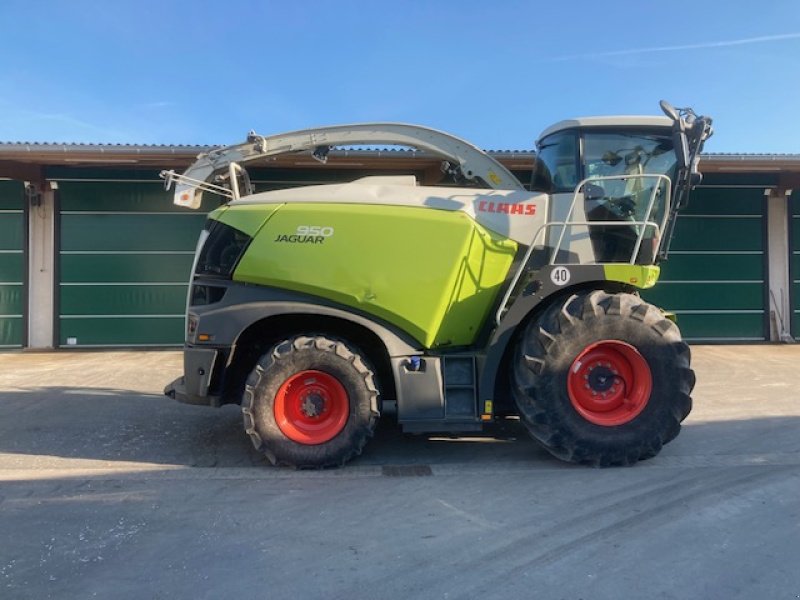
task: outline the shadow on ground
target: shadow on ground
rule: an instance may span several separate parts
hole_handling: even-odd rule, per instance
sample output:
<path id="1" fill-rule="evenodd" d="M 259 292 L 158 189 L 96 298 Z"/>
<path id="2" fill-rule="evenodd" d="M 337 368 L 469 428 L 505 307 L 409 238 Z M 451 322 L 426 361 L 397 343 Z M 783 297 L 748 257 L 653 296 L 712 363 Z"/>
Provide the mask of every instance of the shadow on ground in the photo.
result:
<path id="1" fill-rule="evenodd" d="M 161 396 L 123 390 L 95 388 L 44 387 L 3 393 L 0 397 L 0 453 L 4 453 L 0 466 L 7 468 L 25 468 L 32 457 L 37 457 L 31 468 L 61 467 L 65 464 L 48 464 L 48 458 L 147 463 L 196 467 L 236 467 L 267 466 L 266 460 L 254 450 L 243 432 L 239 407 L 231 406 L 215 409 L 182 405 Z M 437 434 L 413 435 L 403 434 L 394 419 L 383 418 L 374 437 L 353 465 L 443 465 L 454 464 L 557 467 L 567 466 L 553 458 L 532 441 L 517 420 L 507 420 L 488 426 L 485 432 L 461 435 Z M 800 453 L 800 436 L 796 435 L 800 418 L 792 416 L 694 423 L 689 419 L 679 437 L 665 448 L 659 458 L 743 456 L 780 453 L 786 455 Z"/>

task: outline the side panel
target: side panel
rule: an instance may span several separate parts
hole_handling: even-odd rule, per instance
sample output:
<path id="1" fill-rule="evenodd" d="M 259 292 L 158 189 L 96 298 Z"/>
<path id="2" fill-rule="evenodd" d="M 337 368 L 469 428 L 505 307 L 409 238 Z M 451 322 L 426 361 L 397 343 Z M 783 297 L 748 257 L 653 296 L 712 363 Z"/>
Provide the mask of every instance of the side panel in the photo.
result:
<path id="1" fill-rule="evenodd" d="M 406 331 L 426 347 L 471 345 L 486 317 L 509 270 L 517 248 L 516 243 L 490 233 L 462 212 L 406 207 L 301 203 L 285 205 L 274 213 L 253 241 L 234 274 L 234 280 L 272 286 L 320 296 L 382 318 Z M 240 207 L 232 206 L 225 218 Z M 274 208 L 266 204 L 265 212 Z"/>

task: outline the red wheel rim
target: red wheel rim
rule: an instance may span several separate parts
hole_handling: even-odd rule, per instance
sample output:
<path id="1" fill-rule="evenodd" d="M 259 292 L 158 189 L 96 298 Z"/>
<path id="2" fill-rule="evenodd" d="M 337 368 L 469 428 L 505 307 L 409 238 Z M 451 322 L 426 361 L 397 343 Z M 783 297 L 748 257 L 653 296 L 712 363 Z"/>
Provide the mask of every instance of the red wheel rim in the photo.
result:
<path id="1" fill-rule="evenodd" d="M 652 375 L 648 364 L 635 347 L 622 341 L 612 340 L 604 340 L 587 346 L 572 363 L 567 380 L 568 394 L 572 405 L 579 414 L 592 423 L 604 426 L 616 426 L 630 422 L 643 411 L 649 400 L 652 389 Z"/>
<path id="2" fill-rule="evenodd" d="M 350 408 L 347 392 L 338 379 L 329 374 L 314 370 L 307 370 L 294 374 L 283 383 L 277 393 L 274 406 L 274 414 L 276 422 L 281 431 L 292 441 L 303 444 L 312 445 L 324 443 L 332 439 L 342 431 L 348 419 Z"/>

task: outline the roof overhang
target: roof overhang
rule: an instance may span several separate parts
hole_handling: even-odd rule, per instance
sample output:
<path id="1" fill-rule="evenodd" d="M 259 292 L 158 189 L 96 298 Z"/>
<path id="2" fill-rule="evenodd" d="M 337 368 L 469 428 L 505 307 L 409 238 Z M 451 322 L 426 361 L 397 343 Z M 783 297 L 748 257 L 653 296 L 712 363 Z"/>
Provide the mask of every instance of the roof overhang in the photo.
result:
<path id="1" fill-rule="evenodd" d="M 188 167 L 199 154 L 211 150 L 216 146 L 179 146 L 66 144 L 26 143 L 0 143 L 0 176 L 34 181 L 43 168 L 56 165 L 81 167 L 151 169 L 180 169 Z M 308 153 L 283 155 L 260 162 L 255 166 L 306 169 L 314 168 L 375 169 L 388 172 L 429 171 L 438 172 L 441 160 L 429 152 L 413 150 L 379 149 L 338 149 L 331 151 L 327 165 L 323 167 Z M 702 155 L 700 165 L 701 172 L 756 172 L 780 172 L 800 176 L 800 154 L 746 154 L 711 153 Z M 511 170 L 527 170 L 532 168 L 535 158 L 534 150 L 488 151 L 488 154 Z M 620 125 L 620 119 L 629 119 L 641 125 L 644 119 L 652 119 L 655 124 L 663 124 L 666 117 L 594 117 L 564 121 L 565 127 L 584 122 L 602 125 Z M 554 130 L 561 124 L 557 124 L 544 133 Z"/>
<path id="2" fill-rule="evenodd" d="M 198 155 L 217 148 L 217 146 L 173 146 L 61 144 L 0 143 L 0 177 L 30 179 L 29 173 L 48 166 L 94 167 L 98 168 L 165 169 L 183 170 L 195 161 Z M 373 169 L 390 172 L 430 171 L 432 179 L 440 174 L 441 158 L 430 152 L 408 149 L 334 149 L 328 155 L 326 166 L 322 166 L 309 152 L 280 155 L 255 161 L 250 165 L 256 168 L 263 167 L 309 169 L 335 168 L 368 170 Z M 509 170 L 531 170 L 536 154 L 531 150 L 487 152 Z"/>

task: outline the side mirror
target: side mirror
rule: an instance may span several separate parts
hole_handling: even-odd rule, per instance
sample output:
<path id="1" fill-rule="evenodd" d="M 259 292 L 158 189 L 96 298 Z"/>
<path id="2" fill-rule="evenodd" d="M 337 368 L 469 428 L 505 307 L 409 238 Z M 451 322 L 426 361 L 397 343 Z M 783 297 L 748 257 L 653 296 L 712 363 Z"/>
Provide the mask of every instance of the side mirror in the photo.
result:
<path id="1" fill-rule="evenodd" d="M 599 200 L 604 198 L 606 194 L 604 188 L 598 185 L 590 183 L 586 183 L 583 187 L 583 192 L 585 200 Z"/>
<path id="2" fill-rule="evenodd" d="M 659 104 L 661 108 L 665 115 L 669 117 L 675 121 L 678 121 L 680 117 L 677 111 L 671 104 L 664 100 L 661 100 Z"/>

